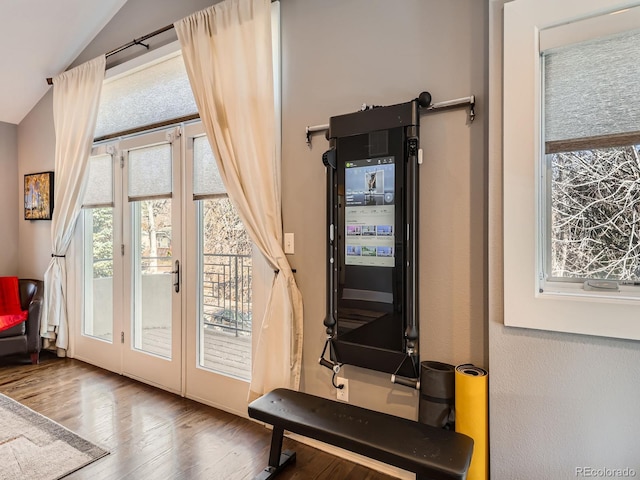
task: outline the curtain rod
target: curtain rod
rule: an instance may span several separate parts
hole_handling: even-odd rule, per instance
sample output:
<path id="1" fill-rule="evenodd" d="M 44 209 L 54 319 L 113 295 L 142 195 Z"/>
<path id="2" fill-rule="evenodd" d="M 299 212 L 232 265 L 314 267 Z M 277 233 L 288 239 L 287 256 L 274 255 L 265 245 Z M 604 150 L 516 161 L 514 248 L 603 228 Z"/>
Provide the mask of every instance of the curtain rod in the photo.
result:
<path id="1" fill-rule="evenodd" d="M 170 30 L 174 29 L 174 25 L 170 24 L 155 31 L 133 40 L 117 48 L 106 53 L 105 56 L 107 58 L 133 46 L 138 45 L 145 46 L 148 50 L 150 46 L 143 43 L 146 40 L 153 37 Z M 48 85 L 53 85 L 51 76 L 46 79 Z"/>
<path id="2" fill-rule="evenodd" d="M 170 24 L 155 31 L 133 40 L 113 50 L 106 53 L 105 56 L 107 58 L 124 50 L 136 45 L 140 45 L 145 47 L 149 50 L 149 45 L 142 44 L 142 42 L 148 39 L 170 30 L 174 28 L 174 24 Z M 53 85 L 52 77 L 48 77 L 46 80 L 48 85 Z M 271 0 L 271 4 L 272 3 L 279 0 Z"/>

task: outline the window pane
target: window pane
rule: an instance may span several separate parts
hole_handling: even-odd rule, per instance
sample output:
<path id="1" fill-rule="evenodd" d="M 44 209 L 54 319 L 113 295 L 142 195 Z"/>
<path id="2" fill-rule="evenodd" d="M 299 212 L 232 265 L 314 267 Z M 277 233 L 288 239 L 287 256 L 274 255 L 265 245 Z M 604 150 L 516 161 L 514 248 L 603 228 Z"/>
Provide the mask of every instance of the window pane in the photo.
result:
<path id="1" fill-rule="evenodd" d="M 633 31 L 548 50 L 543 54 L 544 72 L 544 110 L 545 142 L 639 131 L 640 123 L 640 104 L 636 101 L 640 94 L 640 83 L 638 79 L 640 72 L 640 30 Z"/>
<path id="2" fill-rule="evenodd" d="M 84 311 L 83 334 L 109 341 L 113 341 L 113 208 L 97 208 L 84 211 L 85 242 L 84 249 L 85 253 L 84 272 Z"/>
<path id="3" fill-rule="evenodd" d="M 229 199 L 224 197 L 198 201 L 199 243 L 200 258 L 199 289 L 199 366 L 221 373 L 246 380 L 250 379 L 251 370 L 252 286 L 252 272 L 251 243 L 245 229 Z"/>
<path id="4" fill-rule="evenodd" d="M 134 275 L 133 298 L 134 309 L 133 322 L 133 345 L 135 349 L 171 359 L 172 311 L 173 273 L 171 207 L 171 199 L 147 200 L 132 203 L 134 238 L 134 260 L 133 271 Z"/>
<path id="5" fill-rule="evenodd" d="M 106 81 L 102 89 L 95 135 L 97 137 L 188 115 L 198 113 L 190 86 L 183 60 L 181 54 L 172 57 Z"/>
<path id="6" fill-rule="evenodd" d="M 640 277 L 640 146 L 623 147 L 561 153 L 549 155 L 551 170 L 551 275 L 556 278 L 603 279 L 637 281 Z"/>
<path id="7" fill-rule="evenodd" d="M 83 206 L 111 206 L 113 203 L 113 171 L 112 156 L 108 154 L 89 157 L 89 172 L 87 184 L 83 201 Z"/>
<path id="8" fill-rule="evenodd" d="M 168 143 L 129 151 L 128 195 L 130 200 L 135 199 L 163 196 L 170 196 L 172 191 L 172 164 L 171 145 Z"/>
<path id="9" fill-rule="evenodd" d="M 194 196 L 224 194 L 226 191 L 224 186 L 209 143 L 206 136 L 194 138 L 194 171 L 193 186 Z"/>

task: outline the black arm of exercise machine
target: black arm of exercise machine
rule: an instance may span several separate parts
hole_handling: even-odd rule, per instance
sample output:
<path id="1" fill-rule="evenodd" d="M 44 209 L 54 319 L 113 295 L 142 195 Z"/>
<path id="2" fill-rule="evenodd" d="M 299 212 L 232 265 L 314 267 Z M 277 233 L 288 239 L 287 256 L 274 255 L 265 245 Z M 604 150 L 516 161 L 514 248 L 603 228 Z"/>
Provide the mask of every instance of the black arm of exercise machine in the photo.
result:
<path id="1" fill-rule="evenodd" d="M 343 385 L 337 385 L 335 381 L 336 376 L 342 365 L 334 361 L 336 357 L 333 348 L 332 339 L 335 335 L 336 320 L 337 312 L 333 295 L 327 295 L 326 316 L 323 323 L 326 328 L 327 338 L 321 355 L 319 359 L 319 364 L 333 371 L 332 383 L 335 388 L 343 388 Z M 326 223 L 328 227 L 327 238 L 327 258 L 329 259 L 326 269 L 327 287 L 329 292 L 333 291 L 337 284 L 336 276 L 338 271 L 336 259 L 337 251 L 335 209 L 336 208 L 334 194 L 327 195 L 326 218 Z M 326 177 L 327 191 L 333 192 L 336 187 L 336 152 L 332 140 L 332 148 L 323 154 L 323 162 L 326 168 Z M 329 350 L 329 359 L 324 358 L 328 348 Z"/>
<path id="2" fill-rule="evenodd" d="M 405 304 L 407 308 L 407 325 L 404 333 L 405 341 L 405 352 L 409 355 L 417 355 L 417 345 L 419 337 L 418 328 L 418 295 L 417 288 L 418 282 L 417 278 L 418 254 L 417 242 L 418 222 L 417 206 L 419 200 L 418 179 L 419 124 L 407 128 L 407 177 L 408 193 L 405 198 L 405 208 L 407 219 L 407 261 L 412 263 L 413 268 L 405 269 Z M 431 102 L 431 95 L 427 92 L 422 92 L 418 98 L 411 102 L 413 107 L 416 111 L 414 115 L 419 118 L 419 107 L 427 107 Z"/>
<path id="3" fill-rule="evenodd" d="M 332 148 L 323 154 L 323 162 L 326 168 L 326 184 L 327 191 L 332 193 L 327 195 L 326 216 L 326 225 L 328 226 L 327 255 L 328 260 L 326 270 L 328 292 L 333 292 L 337 285 L 337 281 L 336 277 L 338 268 L 336 259 L 337 249 L 337 243 L 336 239 L 337 229 L 335 215 L 335 199 L 333 193 L 335 188 L 337 188 L 336 181 L 336 152 L 333 139 L 331 145 Z M 337 311 L 334 300 L 334 294 L 327 295 L 326 316 L 324 322 L 327 334 L 332 338 L 335 333 Z"/>

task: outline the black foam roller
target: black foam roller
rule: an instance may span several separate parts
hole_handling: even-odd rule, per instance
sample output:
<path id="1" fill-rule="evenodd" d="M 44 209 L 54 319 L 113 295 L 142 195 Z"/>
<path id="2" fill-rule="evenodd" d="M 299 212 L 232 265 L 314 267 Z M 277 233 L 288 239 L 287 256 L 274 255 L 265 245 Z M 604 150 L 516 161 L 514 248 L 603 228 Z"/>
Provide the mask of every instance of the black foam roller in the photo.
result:
<path id="1" fill-rule="evenodd" d="M 455 366 L 444 363 L 432 361 L 426 361 L 421 363 L 420 397 L 419 410 L 419 422 L 440 428 L 454 430 L 455 385 Z"/>

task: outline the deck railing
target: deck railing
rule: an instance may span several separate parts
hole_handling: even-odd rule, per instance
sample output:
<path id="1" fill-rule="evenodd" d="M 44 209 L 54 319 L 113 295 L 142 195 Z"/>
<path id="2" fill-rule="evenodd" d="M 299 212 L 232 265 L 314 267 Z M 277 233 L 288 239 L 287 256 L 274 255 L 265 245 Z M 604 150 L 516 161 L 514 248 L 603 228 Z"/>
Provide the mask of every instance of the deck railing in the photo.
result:
<path id="1" fill-rule="evenodd" d="M 251 286 L 252 278 L 251 255 L 221 254 L 205 254 L 203 260 L 203 282 L 202 289 L 203 309 L 202 314 L 206 325 L 221 328 L 239 335 L 251 335 L 252 311 Z"/>
<path id="2" fill-rule="evenodd" d="M 252 263 L 250 255 L 225 254 L 204 254 L 202 269 L 202 308 L 201 312 L 205 326 L 221 329 L 236 335 L 250 335 L 252 323 L 252 302 L 251 295 L 252 273 Z M 169 274 L 173 268 L 173 262 L 171 257 L 141 257 L 142 274 Z M 112 259 L 94 259 L 94 268 L 101 263 L 111 261 Z"/>

